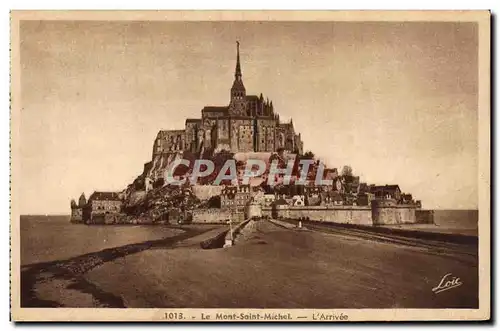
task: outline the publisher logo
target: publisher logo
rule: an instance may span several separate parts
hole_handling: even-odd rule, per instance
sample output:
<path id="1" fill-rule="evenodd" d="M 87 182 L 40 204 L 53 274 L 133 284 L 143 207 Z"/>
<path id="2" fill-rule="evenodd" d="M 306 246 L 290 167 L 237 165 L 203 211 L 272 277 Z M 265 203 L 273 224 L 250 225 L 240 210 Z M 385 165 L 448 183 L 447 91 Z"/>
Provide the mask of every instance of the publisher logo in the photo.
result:
<path id="1" fill-rule="evenodd" d="M 454 277 L 451 273 L 447 273 L 449 274 L 444 275 L 441 280 L 438 286 L 435 287 L 431 290 L 436 294 L 441 292 L 446 291 L 451 289 L 462 285 L 463 284 L 458 277 Z"/>

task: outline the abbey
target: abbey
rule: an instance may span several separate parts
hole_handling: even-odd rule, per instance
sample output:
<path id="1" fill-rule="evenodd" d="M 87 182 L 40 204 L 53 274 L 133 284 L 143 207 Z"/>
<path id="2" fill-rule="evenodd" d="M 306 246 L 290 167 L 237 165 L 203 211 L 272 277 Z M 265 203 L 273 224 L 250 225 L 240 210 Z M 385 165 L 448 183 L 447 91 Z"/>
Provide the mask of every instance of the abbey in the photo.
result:
<path id="1" fill-rule="evenodd" d="M 194 153 L 209 150 L 216 152 L 224 150 L 235 153 L 240 152 L 274 152 L 280 150 L 301 154 L 303 153 L 303 144 L 300 134 L 296 134 L 294 128 L 292 119 L 289 123 L 280 123 L 279 115 L 274 111 L 274 107 L 272 102 L 260 95 L 247 95 L 242 76 L 240 61 L 239 42 L 237 42 L 237 55 L 234 79 L 230 92 L 230 100 L 228 106 L 205 106 L 201 112 L 201 118 L 193 119 L 186 119 L 184 130 L 176 130 L 160 131 L 155 140 L 153 150 L 153 158 L 158 155 L 174 152 L 189 151 Z"/>

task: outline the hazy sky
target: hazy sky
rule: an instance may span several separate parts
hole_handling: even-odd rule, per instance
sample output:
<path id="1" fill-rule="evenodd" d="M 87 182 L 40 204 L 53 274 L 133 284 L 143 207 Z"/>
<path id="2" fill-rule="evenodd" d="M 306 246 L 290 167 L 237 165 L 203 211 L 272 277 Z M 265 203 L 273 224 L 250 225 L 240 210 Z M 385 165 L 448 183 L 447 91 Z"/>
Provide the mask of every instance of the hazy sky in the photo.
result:
<path id="1" fill-rule="evenodd" d="M 364 182 L 380 184 L 399 184 L 403 192 L 410 192 L 428 208 L 477 208 L 478 116 L 478 64 L 477 25 L 472 23 L 254 22 L 105 22 L 23 21 L 21 25 L 21 77 L 22 93 L 21 128 L 21 213 L 69 213 L 69 201 L 84 192 L 88 195 L 94 190 L 121 190 L 142 172 L 143 164 L 151 159 L 153 141 L 159 129 L 183 129 L 186 117 L 199 117 L 204 105 L 227 105 L 235 67 L 235 41 L 240 39 L 243 79 L 248 94 L 263 94 L 269 97 L 283 120 L 293 117 L 296 131 L 301 132 L 305 150 L 312 150 L 330 166 L 340 167 L 349 163 Z"/>

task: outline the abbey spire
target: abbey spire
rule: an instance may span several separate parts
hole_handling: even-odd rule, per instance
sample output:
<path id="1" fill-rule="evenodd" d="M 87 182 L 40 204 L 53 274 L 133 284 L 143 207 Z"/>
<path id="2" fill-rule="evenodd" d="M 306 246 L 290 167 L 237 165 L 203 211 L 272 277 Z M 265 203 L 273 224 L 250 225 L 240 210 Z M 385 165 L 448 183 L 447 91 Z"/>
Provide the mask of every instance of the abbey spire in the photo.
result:
<path id="1" fill-rule="evenodd" d="M 231 90 L 231 102 L 244 99 L 246 95 L 246 90 L 243 83 L 242 79 L 242 75 L 240 62 L 239 41 L 236 42 L 237 46 L 237 55 L 234 81 Z"/>
<path id="2" fill-rule="evenodd" d="M 239 44 L 239 41 L 236 41 L 237 45 L 237 59 L 235 71 L 235 80 L 240 80 L 241 82 L 242 76 L 240 62 Z"/>
<path id="3" fill-rule="evenodd" d="M 187 118 L 183 130 L 163 130 L 159 132 L 153 146 L 152 168 L 148 170 L 147 176 L 151 180 L 145 181 L 145 189 L 162 174 L 154 167 L 164 167 L 164 156 L 176 153 L 187 152 L 199 155 L 209 155 L 203 152 L 216 153 L 227 151 L 232 153 L 263 152 L 276 152 L 283 149 L 292 153 L 303 154 L 303 145 L 292 126 L 288 123 L 280 122 L 279 116 L 274 107 L 275 101 L 268 98 L 262 93 L 256 94 L 247 93 L 242 78 L 242 63 L 245 59 L 245 52 L 240 53 L 240 42 L 236 41 L 235 49 L 230 46 L 228 53 L 234 56 L 233 60 L 229 60 L 230 70 L 224 74 L 229 85 L 229 79 L 233 80 L 232 85 L 227 88 L 230 92 L 230 102 L 220 106 L 205 106 L 201 111 L 201 118 Z"/>

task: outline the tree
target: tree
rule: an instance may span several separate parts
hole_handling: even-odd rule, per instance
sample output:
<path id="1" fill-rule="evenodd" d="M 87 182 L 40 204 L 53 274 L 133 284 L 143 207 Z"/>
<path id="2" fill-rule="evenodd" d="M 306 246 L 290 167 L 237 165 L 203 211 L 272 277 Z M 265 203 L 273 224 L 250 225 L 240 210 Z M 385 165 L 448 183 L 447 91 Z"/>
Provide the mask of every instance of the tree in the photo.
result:
<path id="1" fill-rule="evenodd" d="M 353 171 L 351 166 L 347 165 L 345 165 L 342 170 L 342 176 L 347 177 L 352 177 L 353 175 Z"/>
<path id="2" fill-rule="evenodd" d="M 221 206 L 221 197 L 219 196 L 212 196 L 207 202 L 207 207 L 210 208 L 220 208 Z"/>
<path id="3" fill-rule="evenodd" d="M 310 151 L 308 151 L 303 155 L 303 159 L 308 159 L 313 160 L 315 157 L 314 153 Z"/>

